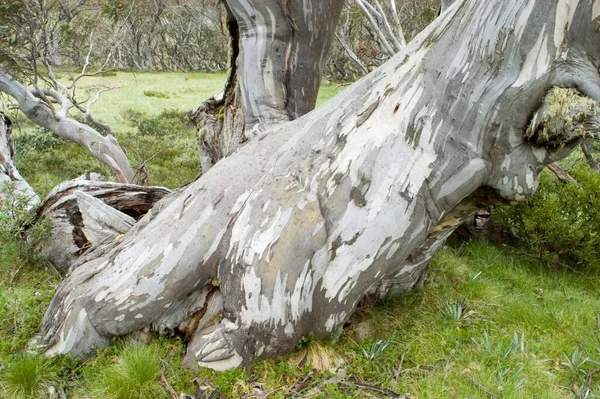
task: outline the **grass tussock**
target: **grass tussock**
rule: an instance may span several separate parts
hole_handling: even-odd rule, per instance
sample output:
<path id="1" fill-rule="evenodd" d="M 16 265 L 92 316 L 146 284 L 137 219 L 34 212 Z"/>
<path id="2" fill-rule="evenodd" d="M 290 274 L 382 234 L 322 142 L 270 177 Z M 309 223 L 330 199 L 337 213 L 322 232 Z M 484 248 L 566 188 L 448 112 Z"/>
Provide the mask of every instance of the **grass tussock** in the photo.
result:
<path id="1" fill-rule="evenodd" d="M 86 385 L 93 397 L 112 399 L 129 399 L 166 398 L 167 392 L 160 383 L 163 366 L 161 360 L 161 354 L 156 346 L 150 346 L 137 343 L 132 343 L 124 346 L 113 363 L 106 364 L 98 367 L 89 374 Z"/>
<path id="2" fill-rule="evenodd" d="M 57 376 L 56 370 L 52 367 L 51 362 L 46 358 L 39 356 L 28 355 L 15 358 L 0 375 L 0 397 L 8 399 L 35 399 L 49 397 L 52 390 L 59 382 Z"/>

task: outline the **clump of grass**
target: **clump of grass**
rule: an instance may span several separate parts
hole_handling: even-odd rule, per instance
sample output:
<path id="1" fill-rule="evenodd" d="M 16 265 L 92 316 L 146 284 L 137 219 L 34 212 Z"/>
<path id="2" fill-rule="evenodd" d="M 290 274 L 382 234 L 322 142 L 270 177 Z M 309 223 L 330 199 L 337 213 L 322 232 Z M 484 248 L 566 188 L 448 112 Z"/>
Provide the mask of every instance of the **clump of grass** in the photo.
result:
<path id="1" fill-rule="evenodd" d="M 328 371 L 338 366 L 343 363 L 343 359 L 341 357 L 332 346 L 323 343 L 317 340 L 308 340 L 301 350 L 289 356 L 289 362 L 294 365 L 301 366 L 307 363 L 311 365 L 312 369 L 319 371 Z"/>
<path id="2" fill-rule="evenodd" d="M 160 91 L 151 90 L 147 90 L 143 92 L 146 97 L 151 97 L 165 99 L 169 99 L 170 97 L 168 94 Z"/>
<path id="3" fill-rule="evenodd" d="M 0 376 L 0 385 L 2 394 L 4 398 L 18 399 L 39 398 L 48 397 L 50 387 L 57 383 L 58 381 L 56 372 L 47 358 L 40 356 L 30 356 L 22 357 L 10 363 L 7 368 Z"/>
<path id="4" fill-rule="evenodd" d="M 166 397 L 166 392 L 159 382 L 162 368 L 160 353 L 155 346 L 144 345 L 139 343 L 131 343 L 126 346 L 121 353 L 116 363 L 99 367 L 89 381 L 88 385 L 93 397 L 112 399 L 141 399 L 154 398 L 158 399 Z"/>
<path id="5" fill-rule="evenodd" d="M 441 310 L 442 314 L 447 318 L 451 320 L 458 321 L 462 319 L 466 314 L 468 307 L 468 302 L 467 298 L 462 298 L 455 301 L 447 300 L 445 301 Z"/>

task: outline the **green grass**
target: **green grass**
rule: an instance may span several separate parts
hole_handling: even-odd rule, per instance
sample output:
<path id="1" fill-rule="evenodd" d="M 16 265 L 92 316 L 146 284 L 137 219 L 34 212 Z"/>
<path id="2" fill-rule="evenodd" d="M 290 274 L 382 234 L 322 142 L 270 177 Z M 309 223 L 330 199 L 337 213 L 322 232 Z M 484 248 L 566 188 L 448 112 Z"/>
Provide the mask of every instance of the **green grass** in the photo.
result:
<path id="1" fill-rule="evenodd" d="M 588 389 L 587 380 L 591 381 L 589 388 L 598 393 L 600 388 L 592 372 L 598 368 L 600 341 L 597 313 L 600 308 L 598 276 L 581 276 L 568 271 L 551 269 L 528 261 L 506 249 L 499 249 L 487 243 L 473 242 L 460 249 L 445 249 L 437 255 L 432 265 L 431 280 L 423 290 L 396 298 L 383 300 L 371 309 L 361 312 L 344 331 L 338 343 L 327 345 L 329 356 L 339 357 L 342 363 L 335 370 L 314 372 L 302 397 L 331 398 L 364 398 L 369 391 L 356 385 L 356 381 L 419 398 L 489 398 L 491 394 L 498 398 L 569 398 Z M 258 363 L 247 373 L 241 369 L 220 374 L 203 370 L 200 374 L 229 397 L 239 397 L 251 389 L 253 378 L 263 383 L 265 392 L 275 392 L 272 397 L 285 398 L 286 389 L 304 378 L 312 370 L 310 364 L 299 369 L 296 364 L 305 354 L 301 352 L 284 359 Z M 340 369 L 346 369 L 346 376 L 343 384 L 327 383 Z M 322 355 L 316 355 L 316 363 L 323 364 Z M 455 310 L 458 303 L 461 309 L 460 317 Z"/>
<path id="2" fill-rule="evenodd" d="M 160 382 L 162 371 L 161 354 L 157 345 L 145 345 L 138 343 L 130 343 L 122 348 L 114 363 L 102 364 L 94 368 L 90 367 L 85 380 L 85 385 L 93 397 L 112 399 L 143 399 L 150 398 L 157 399 L 166 398 L 167 394 Z"/>
<path id="3" fill-rule="evenodd" d="M 113 90 L 103 93 L 100 99 L 93 108 L 94 117 L 110 125 L 116 133 L 127 133 L 130 129 L 121 116 L 126 109 L 133 109 L 150 114 L 158 114 L 167 109 L 175 109 L 186 112 L 196 107 L 208 98 L 219 93 L 223 88 L 226 78 L 226 73 L 196 73 L 166 72 L 151 73 L 145 72 L 116 72 L 116 76 L 109 76 L 85 77 L 80 80 L 78 86 L 82 92 L 87 89 L 98 86 L 117 87 Z M 63 73 L 63 79 L 67 79 L 67 75 Z"/>
<path id="4" fill-rule="evenodd" d="M 38 398 L 48 397 L 50 387 L 57 385 L 58 381 L 55 371 L 52 367 L 49 359 L 39 356 L 23 356 L 12 361 L 4 371 L 0 377 L 0 394 L 5 398 L 15 399 Z"/>

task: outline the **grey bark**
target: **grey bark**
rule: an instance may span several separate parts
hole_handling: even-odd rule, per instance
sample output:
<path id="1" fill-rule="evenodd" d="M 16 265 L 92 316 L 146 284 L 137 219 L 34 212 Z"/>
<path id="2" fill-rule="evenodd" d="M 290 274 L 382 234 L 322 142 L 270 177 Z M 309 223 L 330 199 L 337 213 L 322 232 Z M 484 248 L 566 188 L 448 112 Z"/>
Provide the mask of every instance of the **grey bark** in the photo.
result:
<path id="1" fill-rule="evenodd" d="M 596 159 L 592 151 L 593 151 L 592 143 L 588 140 L 584 140 L 581 146 L 582 151 L 587 160 L 589 166 L 594 170 L 600 172 L 600 165 Z"/>
<path id="2" fill-rule="evenodd" d="M 232 40 L 230 48 L 230 70 L 225 92 L 210 99 L 190 114 L 198 127 L 199 147 L 204 171 L 223 157 L 235 151 L 241 143 L 254 135 L 275 125 L 295 119 L 314 109 L 329 47 L 333 38 L 344 0 L 321 1 L 317 0 L 304 1 L 298 0 L 227 0 L 226 5 L 229 16 L 228 24 Z"/>
<path id="3" fill-rule="evenodd" d="M 44 318 L 41 339 L 48 355 L 60 353 L 84 354 L 109 343 L 110 338 L 149 328 L 166 333 L 185 328 L 190 338 L 185 364 L 222 369 L 291 351 L 302 336 L 328 334 L 342 327 L 366 293 L 411 288 L 422 279 L 427 261 L 465 217 L 484 205 L 524 200 L 537 189 L 541 169 L 571 152 L 583 140 L 576 135 L 556 147 L 553 140 L 538 140 L 541 136 L 526 133 L 532 119 L 551 87 L 573 87 L 595 101 L 600 100 L 600 33 L 600 2 L 585 0 L 497 0 L 463 0 L 448 10 L 388 63 L 360 80 L 319 109 L 295 121 L 283 124 L 250 141 L 173 197 L 161 202 L 114 245 L 86 254 L 61 285 Z"/>
<path id="4" fill-rule="evenodd" d="M 441 0 L 440 9 L 440 14 L 446 11 L 451 5 L 457 1 L 458 0 Z"/>

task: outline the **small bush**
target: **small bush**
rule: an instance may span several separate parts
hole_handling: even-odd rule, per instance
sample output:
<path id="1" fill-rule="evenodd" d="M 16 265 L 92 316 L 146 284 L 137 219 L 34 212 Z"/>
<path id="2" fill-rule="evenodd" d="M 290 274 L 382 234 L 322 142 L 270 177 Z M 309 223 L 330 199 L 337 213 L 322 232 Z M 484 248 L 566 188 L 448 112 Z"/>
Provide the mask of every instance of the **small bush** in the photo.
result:
<path id="1" fill-rule="evenodd" d="M 4 195 L 0 199 L 0 254 L 7 257 L 11 257 L 26 261 L 37 261 L 37 254 L 30 249 L 35 245 L 49 238 L 51 225 L 49 220 L 44 220 L 38 223 L 34 223 L 35 217 L 35 213 L 29 210 L 28 206 L 31 199 L 24 195 L 17 192 L 16 187 L 12 182 L 8 182 L 1 185 L 0 190 Z"/>
<path id="2" fill-rule="evenodd" d="M 181 132 L 187 129 L 191 129 L 191 125 L 185 112 L 174 110 L 164 110 L 159 115 L 140 117 L 137 127 L 140 135 L 164 137 L 165 136 L 177 136 L 181 134 Z"/>
<path id="3" fill-rule="evenodd" d="M 160 91 L 148 90 L 149 91 L 144 91 L 144 95 L 148 97 L 151 97 L 165 99 L 169 99 L 170 97 L 167 93 L 161 92 Z"/>
<path id="4" fill-rule="evenodd" d="M 581 189 L 573 184 L 563 184 L 546 172 L 542 173 L 539 191 L 529 201 L 515 207 L 501 208 L 495 210 L 494 217 L 497 223 L 525 241 L 528 246 L 544 260 L 555 262 L 563 262 L 585 269 L 589 267 L 596 268 L 600 267 L 600 233 L 597 229 L 600 225 L 600 175 L 582 162 L 575 165 L 569 172 L 580 183 Z"/>
<path id="5" fill-rule="evenodd" d="M 24 131 L 14 136 L 14 140 L 17 151 L 20 156 L 35 152 L 42 152 L 52 148 L 55 148 L 65 143 L 65 140 L 55 135 L 43 128 L 37 128 L 31 131 Z"/>
<path id="6" fill-rule="evenodd" d="M 7 368 L 0 376 L 0 386 L 3 397 L 13 399 L 44 398 L 49 396 L 49 388 L 58 381 L 56 372 L 47 358 L 40 356 L 25 356 L 10 363 Z"/>
<path id="7" fill-rule="evenodd" d="M 128 108 L 121 112 L 121 116 L 124 120 L 126 125 L 133 127 L 137 127 L 141 120 L 147 117 L 147 114 L 143 112 L 133 108 Z"/>
<path id="8" fill-rule="evenodd" d="M 159 382 L 162 368 L 160 353 L 155 347 L 136 343 L 125 346 L 116 364 L 108 365 L 98 370 L 89 381 L 89 388 L 94 397 L 110 399 L 139 399 L 154 398 L 158 399 L 166 397 L 166 392 Z"/>

